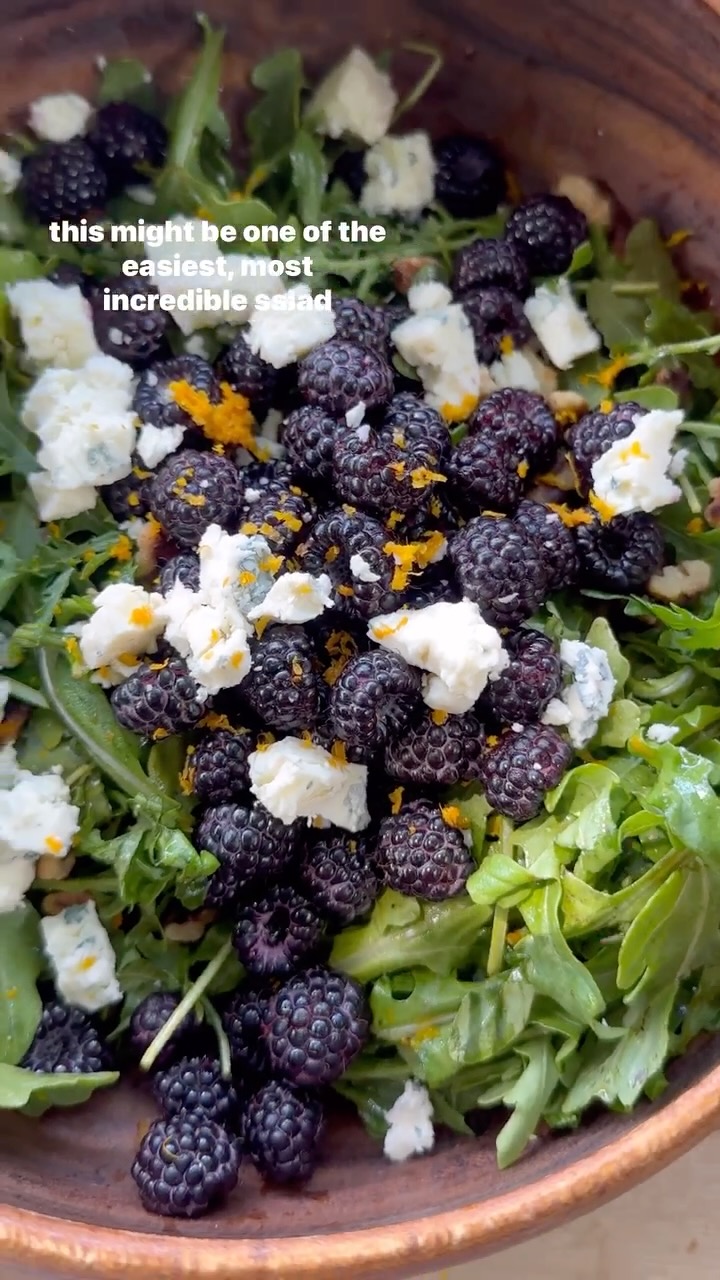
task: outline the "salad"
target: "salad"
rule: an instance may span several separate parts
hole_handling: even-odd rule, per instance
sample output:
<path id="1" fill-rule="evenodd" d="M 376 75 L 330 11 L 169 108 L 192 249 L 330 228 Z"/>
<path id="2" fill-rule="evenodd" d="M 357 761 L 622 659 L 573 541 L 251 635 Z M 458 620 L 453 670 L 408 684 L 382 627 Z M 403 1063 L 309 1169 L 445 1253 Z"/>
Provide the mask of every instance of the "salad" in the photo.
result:
<path id="1" fill-rule="evenodd" d="M 404 119 L 441 69 L 435 50 L 408 45 L 425 69 L 401 98 L 389 59 L 354 50 L 318 85 L 308 87 L 299 53 L 282 49 L 255 68 L 239 164 L 220 96 L 223 35 L 201 18 L 202 46 L 190 82 L 169 101 L 136 60 L 102 61 L 94 105 L 70 92 L 31 104 L 27 133 L 8 135 L 0 159 L 0 456 L 1 468 L 0 1107 L 30 1113 L 79 1104 L 129 1074 L 148 1078 L 158 1116 L 127 1161 L 146 1209 L 191 1218 L 219 1205 L 251 1163 L 268 1183 L 304 1183 L 322 1157 L 324 1118 L 335 1092 L 350 1100 L 391 1161 L 431 1151 L 439 1125 L 482 1142 L 488 1112 L 502 1111 L 496 1158 L 506 1168 L 546 1131 L 576 1127 L 597 1104 L 623 1111 L 663 1093 L 667 1064 L 720 1022 L 720 604 L 720 336 L 700 285 L 683 272 L 683 232 L 641 221 L 625 232 L 611 196 L 584 177 L 561 175 L 553 192 L 522 194 L 495 144 L 480 136 L 432 138 Z M 189 226 L 235 229 L 222 261 L 249 300 L 246 311 L 181 308 L 209 248 L 183 243 L 179 272 L 162 274 Z M 313 261 L 303 283 L 261 271 L 269 258 L 287 266 L 307 252 Z M 165 228 L 133 246 L 112 240 L 111 227 Z M 325 223 L 336 233 L 299 248 Z"/>

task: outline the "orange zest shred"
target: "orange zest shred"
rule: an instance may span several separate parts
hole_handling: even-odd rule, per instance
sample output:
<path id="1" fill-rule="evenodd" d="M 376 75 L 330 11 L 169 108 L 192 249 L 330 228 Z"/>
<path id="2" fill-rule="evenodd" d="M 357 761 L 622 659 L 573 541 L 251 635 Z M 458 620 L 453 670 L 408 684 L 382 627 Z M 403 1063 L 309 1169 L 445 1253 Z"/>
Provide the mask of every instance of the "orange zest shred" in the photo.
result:
<path id="1" fill-rule="evenodd" d="M 325 563 L 331 564 L 336 560 L 340 553 L 340 548 L 336 545 L 331 545 L 325 553 L 324 558 Z"/>
<path id="2" fill-rule="evenodd" d="M 403 615 L 395 624 L 373 625 L 373 637 L 377 640 L 381 641 L 395 634 L 407 624 L 408 620 L 407 615 Z"/>
<path id="3" fill-rule="evenodd" d="M 692 231 L 684 228 L 680 228 L 671 233 L 665 240 L 665 247 L 669 249 L 676 248 L 693 235 Z"/>
<path id="4" fill-rule="evenodd" d="M 512 354 L 515 349 L 515 344 L 510 334 L 504 334 L 500 340 L 499 346 L 501 355 L 506 356 Z"/>
<path id="5" fill-rule="evenodd" d="M 281 567 L 284 560 L 284 556 L 274 555 L 270 555 L 261 560 L 258 566 L 261 571 L 273 574 L 277 572 Z"/>
<path id="6" fill-rule="evenodd" d="M 438 531 L 433 531 L 417 542 L 405 544 L 389 541 L 385 543 L 383 549 L 385 554 L 393 556 L 396 566 L 390 586 L 392 590 L 401 590 L 406 587 L 412 573 L 420 571 L 437 558 L 445 542 L 444 535 Z"/>
<path id="7" fill-rule="evenodd" d="M 206 497 L 202 494 L 187 493 L 184 499 L 189 506 L 200 508 L 206 505 Z"/>
<path id="8" fill-rule="evenodd" d="M 402 512 L 392 510 L 386 522 L 387 529 L 393 530 L 399 523 L 401 523 L 404 517 Z"/>
<path id="9" fill-rule="evenodd" d="M 403 786 L 399 786 L 389 793 L 388 797 L 391 803 L 391 813 L 396 816 L 400 811 L 402 804 L 404 790 Z"/>
<path id="10" fill-rule="evenodd" d="M 233 733 L 237 732 L 226 715 L 213 712 L 209 712 L 199 722 L 201 727 L 207 728 L 213 730 L 225 730 Z"/>
<path id="11" fill-rule="evenodd" d="M 178 779 L 180 790 L 183 795 L 189 796 L 193 794 L 196 769 L 192 759 L 196 749 L 192 746 L 188 748 L 185 762 L 183 768 L 180 773 Z"/>
<path id="12" fill-rule="evenodd" d="M 302 529 L 302 520 L 298 517 L 290 512 L 279 510 L 272 511 L 273 518 L 280 524 L 284 525 L 292 531 L 296 532 Z"/>
<path id="13" fill-rule="evenodd" d="M 595 373 L 586 373 L 581 376 L 581 381 L 587 383 L 592 382 L 596 383 L 605 388 L 610 389 L 614 386 L 616 380 L 619 375 L 628 365 L 628 357 L 625 355 L 619 355 L 613 359 L 606 365 Z"/>
<path id="14" fill-rule="evenodd" d="M 354 589 L 350 586 L 342 584 L 337 587 L 338 594 L 348 598 L 354 596 Z"/>
<path id="15" fill-rule="evenodd" d="M 445 421 L 449 423 L 459 423 L 464 421 L 468 418 L 475 408 L 478 402 L 479 396 L 475 393 L 468 392 L 463 396 L 458 404 L 453 404 L 449 402 L 443 403 L 440 408 L 440 412 Z"/>
<path id="16" fill-rule="evenodd" d="M 439 709 L 433 709 L 431 712 L 431 719 L 435 725 L 441 726 L 446 723 L 449 717 L 449 713 L 447 711 Z"/>
<path id="17" fill-rule="evenodd" d="M 332 758 L 338 765 L 347 763 L 347 759 L 346 744 L 340 740 L 334 740 L 330 750 L 330 754 Z"/>
<path id="18" fill-rule="evenodd" d="M 447 825 L 459 829 L 469 829 L 470 825 L 469 821 L 462 813 L 458 806 L 450 804 L 441 807 L 440 811 L 443 819 Z"/>
<path id="19" fill-rule="evenodd" d="M 609 521 L 615 516 L 616 510 L 611 504 L 600 498 L 591 490 L 590 497 L 590 504 L 603 521 Z"/>
<path id="20" fill-rule="evenodd" d="M 628 462 L 631 458 L 635 458 L 643 460 L 649 460 L 649 455 L 643 448 L 639 441 L 635 441 L 619 452 L 620 461 L 624 463 Z"/>
<path id="21" fill-rule="evenodd" d="M 250 453 L 256 453 L 256 443 L 254 433 L 255 420 L 246 397 L 234 391 L 228 382 L 221 382 L 220 387 L 221 398 L 219 403 L 212 403 L 206 392 L 196 388 L 182 378 L 169 384 L 169 393 L 181 409 L 188 413 L 202 430 L 207 439 L 219 444 L 246 447 Z"/>
<path id="22" fill-rule="evenodd" d="M 241 586 L 248 586 L 256 581 L 257 576 L 252 570 L 242 570 L 239 575 L 239 582 Z"/>
<path id="23" fill-rule="evenodd" d="M 52 855 L 56 856 L 60 854 L 64 848 L 63 841 L 57 837 L 49 834 L 44 841 L 45 849 Z"/>
<path id="24" fill-rule="evenodd" d="M 522 460 L 518 465 L 516 469 L 517 474 L 520 479 L 525 479 L 528 474 L 529 469 L 529 465 L 526 460 Z"/>
<path id="25" fill-rule="evenodd" d="M 154 741 L 159 741 L 164 739 L 170 736 L 168 730 L 161 727 L 155 729 L 151 735 Z"/>
<path id="26" fill-rule="evenodd" d="M 389 464 L 389 469 L 394 473 L 397 478 L 404 478 L 406 470 L 406 465 L 404 461 L 398 461 Z"/>
<path id="27" fill-rule="evenodd" d="M 154 612 L 150 605 L 141 605 L 131 610 L 129 617 L 129 622 L 133 625 L 140 627 L 146 627 L 152 625 L 154 618 Z"/>
<path id="28" fill-rule="evenodd" d="M 443 474 L 424 467 L 419 467 L 412 470 L 410 474 L 411 486 L 415 489 L 421 489 L 425 488 L 430 484 L 447 482 L 447 477 Z"/>
<path id="29" fill-rule="evenodd" d="M 705 529 L 705 522 L 702 516 L 695 516 L 690 519 L 686 525 L 686 531 L 692 535 L 702 534 Z"/>
<path id="30" fill-rule="evenodd" d="M 592 523 L 593 518 L 590 512 L 583 508 L 575 509 L 570 508 L 567 504 L 557 503 L 546 503 L 548 510 L 557 515 L 566 527 L 571 528 Z"/>

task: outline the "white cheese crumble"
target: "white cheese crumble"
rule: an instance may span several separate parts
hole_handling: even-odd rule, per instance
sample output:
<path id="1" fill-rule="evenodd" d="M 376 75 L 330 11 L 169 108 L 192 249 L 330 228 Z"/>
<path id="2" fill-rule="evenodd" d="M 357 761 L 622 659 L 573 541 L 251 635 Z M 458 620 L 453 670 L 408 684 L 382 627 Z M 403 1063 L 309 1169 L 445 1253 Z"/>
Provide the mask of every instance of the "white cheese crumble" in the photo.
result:
<path id="1" fill-rule="evenodd" d="M 333 337 L 335 330 L 335 318 L 333 310 L 301 309 L 291 307 L 286 310 L 273 310 L 255 311 L 250 319 L 246 340 L 252 351 L 276 369 L 290 365 Z M 298 300 L 313 298 L 308 284 L 300 284 L 287 291 L 288 295 Z"/>
<path id="2" fill-rule="evenodd" d="M 20 180 L 21 174 L 21 166 L 19 161 L 5 149 L 0 148 L 0 192 L 3 194 L 10 194 L 15 190 Z"/>
<path id="3" fill-rule="evenodd" d="M 58 992 L 67 1003 L 92 1013 L 118 1002 L 124 997 L 116 975 L 116 958 L 107 931 L 99 919 L 95 903 L 91 901 L 68 907 L 58 915 L 44 917 L 41 921 L 41 931 L 45 953 L 52 967 Z"/>
<path id="4" fill-rule="evenodd" d="M 35 878 L 35 862 L 29 859 L 18 857 L 3 862 L 0 866 L 0 915 L 14 911 L 22 905 L 26 893 Z"/>
<path id="5" fill-rule="evenodd" d="M 650 512 L 679 500 L 683 493 L 670 477 L 673 460 L 672 446 L 685 414 L 679 410 L 670 411 L 657 409 L 633 417 L 633 429 L 630 435 L 616 442 L 597 459 L 592 468 L 592 485 L 595 495 L 617 515 L 637 511 Z"/>
<path id="6" fill-rule="evenodd" d="M 411 310 L 416 314 L 426 310 L 437 310 L 448 306 L 454 300 L 451 290 L 440 281 L 421 281 L 412 285 L 408 291 L 407 300 Z"/>
<path id="7" fill-rule="evenodd" d="M 284 574 L 277 579 L 264 599 L 249 612 L 248 617 L 252 621 L 266 618 L 276 622 L 301 624 L 316 618 L 327 608 L 332 606 L 332 583 L 328 575 L 322 574 L 316 578 L 305 572 L 292 572 Z"/>
<path id="8" fill-rule="evenodd" d="M 336 139 L 346 135 L 357 138 L 368 145 L 375 143 L 387 133 L 397 101 L 397 96 L 388 74 L 379 69 L 364 50 L 356 47 L 321 82 L 308 104 L 307 116 L 318 132 Z"/>
<path id="9" fill-rule="evenodd" d="M 350 429 L 355 429 L 361 426 L 363 422 L 366 406 L 364 402 L 360 401 L 346 412 L 345 417 L 345 422 Z"/>
<path id="10" fill-rule="evenodd" d="M 370 823 L 370 816 L 367 807 L 367 766 L 345 762 L 309 741 L 293 737 L 287 737 L 249 755 L 250 790 L 274 817 L 288 825 L 298 819 L 321 819 L 350 832 L 360 831 Z"/>
<path id="11" fill-rule="evenodd" d="M 365 169 L 367 177 L 360 196 L 360 205 L 370 216 L 399 214 L 408 219 L 416 219 L 433 200 L 436 164 L 429 136 L 426 132 L 418 131 L 402 136 L 386 136 L 367 150 L 365 157 Z"/>
<path id="12" fill-rule="evenodd" d="M 80 654 L 86 666 L 92 670 L 109 667 L 117 660 L 127 656 L 136 657 L 155 652 L 157 640 L 164 628 L 163 599 L 161 595 L 147 592 L 140 586 L 128 583 L 111 583 L 96 595 L 93 601 L 94 613 L 82 625 L 79 635 Z M 123 670 L 131 664 L 122 663 Z"/>
<path id="13" fill-rule="evenodd" d="M 575 300 L 568 280 L 563 277 L 554 284 L 541 284 L 526 302 L 524 308 L 525 314 L 533 330 L 551 362 L 557 369 L 566 370 L 578 359 L 600 349 L 601 338 Z"/>
<path id="14" fill-rule="evenodd" d="M 359 581 L 367 583 L 374 583 L 381 580 L 381 575 L 373 571 L 368 563 L 361 554 L 356 553 L 351 556 L 349 563 L 350 572 L 353 577 Z"/>
<path id="15" fill-rule="evenodd" d="M 97 487 L 122 479 L 131 472 L 137 420 L 132 408 L 133 373 L 129 366 L 108 356 L 96 354 L 79 369 L 45 369 L 26 396 L 21 415 L 23 424 L 40 438 L 37 460 L 42 470 L 28 477 L 42 520 L 49 520 L 77 514 L 95 506 Z"/>
<path id="16" fill-rule="evenodd" d="M 450 422 L 464 421 L 474 409 L 481 394 L 488 394 L 496 387 L 486 367 L 479 364 L 476 353 L 474 334 L 461 304 L 444 302 L 438 307 L 419 310 L 394 328 L 391 337 L 399 353 L 416 371 L 423 384 L 426 400 Z"/>
<path id="17" fill-rule="evenodd" d="M 168 456 L 177 450 L 182 442 L 186 430 L 180 425 L 168 427 L 159 427 L 149 424 L 144 424 L 140 430 L 137 441 L 137 451 L 143 464 L 150 469 L 154 469 Z"/>
<path id="18" fill-rule="evenodd" d="M 490 365 L 490 373 L 497 387 L 502 388 L 508 387 L 530 391 L 545 396 L 551 395 L 557 385 L 557 376 L 554 370 L 543 362 L 529 347 L 514 349 Z"/>
<path id="19" fill-rule="evenodd" d="M 280 559 L 273 556 L 267 541 L 260 535 L 230 534 L 214 523 L 205 531 L 198 548 L 200 563 L 200 593 L 202 602 L 217 607 L 228 607 L 228 601 L 239 614 L 247 615 L 254 606 L 264 599 L 272 586 L 274 575 L 280 565 Z"/>
<path id="20" fill-rule="evenodd" d="M 546 724 L 567 727 L 571 743 L 578 749 L 583 748 L 594 737 L 600 722 L 608 714 L 616 683 L 607 656 L 603 650 L 580 641 L 562 639 L 560 647 L 560 658 L 566 670 L 572 674 L 573 679 L 560 698 L 551 699 L 541 721 Z"/>
<path id="21" fill-rule="evenodd" d="M 260 272 L 248 271 L 248 266 L 257 262 L 259 255 L 237 254 L 222 254 L 216 246 L 202 240 L 202 220 L 187 218 L 180 213 L 168 220 L 171 224 L 189 228 L 184 234 L 192 237 L 179 243 L 175 241 L 151 245 L 145 241 L 142 255 L 156 267 L 158 262 L 171 258 L 173 251 L 179 252 L 182 260 L 198 262 L 224 257 L 224 271 L 199 277 L 197 270 L 158 278 L 156 282 L 162 293 L 173 295 L 176 299 L 201 285 L 209 292 L 221 298 L 225 289 L 232 295 L 243 294 L 247 301 L 247 308 L 241 312 L 229 307 L 219 310 L 183 310 L 176 308 L 173 313 L 174 321 L 186 337 L 198 330 L 216 327 L 221 324 L 242 325 L 249 319 L 258 294 L 272 295 L 284 292 L 285 287 L 280 277 L 272 277 Z"/>
<path id="22" fill-rule="evenodd" d="M 68 92 L 46 95 L 32 102 L 29 111 L 29 124 L 36 135 L 45 140 L 56 143 L 65 142 L 85 132 L 89 120 L 93 112 L 93 108 L 87 100 L 76 93 Z"/>
<path id="23" fill-rule="evenodd" d="M 18 282 L 7 286 L 5 291 L 12 313 L 18 320 L 22 341 L 34 366 L 52 366 L 59 369 L 77 369 L 99 351 L 95 337 L 90 306 L 78 286 L 59 286 L 47 280 L 39 279 Z"/>
<path id="24" fill-rule="evenodd" d="M 414 1155 L 429 1152 L 434 1147 L 433 1107 L 427 1089 L 416 1080 L 408 1080 L 402 1093 L 385 1115 L 388 1126 L 385 1136 L 383 1150 L 386 1157 L 394 1162 L 402 1162 Z"/>
<path id="25" fill-rule="evenodd" d="M 59 772 L 35 774 L 18 766 L 14 748 L 6 745 L 0 752 L 0 866 L 21 857 L 33 861 L 44 854 L 62 859 L 68 853 L 74 836 L 78 829 L 79 809 L 72 804 L 69 788 Z"/>
<path id="26" fill-rule="evenodd" d="M 680 731 L 679 726 L 669 725 L 662 723 L 655 723 L 648 727 L 645 734 L 647 740 L 658 744 L 662 744 L 673 740 Z"/>
<path id="27" fill-rule="evenodd" d="M 215 605 L 204 603 L 202 593 L 194 593 L 180 583 L 176 583 L 165 598 L 163 609 L 167 622 L 165 634 L 167 640 L 186 661 L 189 672 L 207 694 L 214 694 L 239 684 L 250 669 L 251 661 L 248 639 L 249 628 L 229 594 Z"/>
<path id="28" fill-rule="evenodd" d="M 497 677 L 510 662 L 499 632 L 484 621 L 476 603 L 464 599 L 460 603 L 441 602 L 419 609 L 402 610 L 375 618 L 368 625 L 368 636 L 381 646 L 403 657 L 408 663 L 425 671 L 423 698 L 429 707 L 461 715 L 474 705 L 489 680 Z"/>
<path id="29" fill-rule="evenodd" d="M 648 583 L 648 592 L 656 598 L 672 602 L 689 599 L 709 589 L 713 578 L 712 568 L 708 562 L 699 559 L 682 561 L 674 565 L 665 566 L 660 573 L 653 574 Z"/>

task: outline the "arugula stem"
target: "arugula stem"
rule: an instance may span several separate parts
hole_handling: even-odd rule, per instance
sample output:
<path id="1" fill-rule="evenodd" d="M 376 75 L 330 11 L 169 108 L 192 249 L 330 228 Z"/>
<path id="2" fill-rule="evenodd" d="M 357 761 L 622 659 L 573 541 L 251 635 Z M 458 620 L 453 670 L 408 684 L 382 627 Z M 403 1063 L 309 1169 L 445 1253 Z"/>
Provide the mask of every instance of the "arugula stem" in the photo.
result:
<path id="1" fill-rule="evenodd" d="M 691 420 L 685 420 L 681 426 L 681 431 L 690 433 L 697 437 L 704 437 L 714 439 L 720 439 L 720 423 L 716 422 L 707 422 Z"/>
<path id="2" fill-rule="evenodd" d="M 612 292 L 618 296 L 640 297 L 659 292 L 659 283 L 651 281 L 614 281 L 611 285 Z"/>
<path id="3" fill-rule="evenodd" d="M 118 881 L 116 876 L 99 876 L 69 877 L 61 880 L 45 879 L 38 879 L 34 881 L 33 888 L 45 892 L 61 891 L 78 892 L 87 890 L 94 893 L 118 892 Z"/>
<path id="4" fill-rule="evenodd" d="M 203 30 L 204 42 L 190 81 L 183 95 L 172 135 L 166 164 L 168 168 L 184 169 L 199 147 L 201 133 L 206 123 L 209 105 L 215 101 L 219 92 L 221 60 L 225 32 L 221 29 L 214 31 L 204 14 L 198 14 L 198 22 Z"/>
<path id="5" fill-rule="evenodd" d="M 17 700 L 40 709 L 48 710 L 48 702 L 40 691 L 33 688 L 26 684 L 11 678 L 3 678 L 8 688 L 8 695 Z"/>
<path id="6" fill-rule="evenodd" d="M 699 514 L 703 510 L 703 505 L 699 499 L 693 486 L 688 477 L 684 473 L 677 477 L 677 482 L 682 491 L 691 512 L 695 515 Z"/>
<path id="7" fill-rule="evenodd" d="M 203 1008 L 207 1022 L 212 1026 L 218 1040 L 218 1055 L 220 1063 L 222 1077 L 228 1081 L 232 1076 L 232 1066 L 229 1040 L 216 1009 L 210 1000 L 203 999 Z"/>
<path id="8" fill-rule="evenodd" d="M 392 118 L 392 123 L 395 124 L 403 114 L 412 109 L 425 94 L 442 68 L 444 59 L 438 50 L 430 46 L 413 42 L 403 43 L 402 48 L 410 52 L 416 53 L 431 59 L 428 66 L 408 93 L 398 104 Z"/>
<path id="9" fill-rule="evenodd" d="M 139 1065 L 141 1070 L 149 1071 L 159 1055 L 187 1014 L 191 1012 L 202 998 L 206 990 L 232 952 L 232 940 L 228 939 L 182 998 L 172 1015 L 163 1025 L 143 1056 Z"/>
<path id="10" fill-rule="evenodd" d="M 687 665 L 666 676 L 653 678 L 646 680 L 630 680 L 630 688 L 638 697 L 664 700 L 682 691 L 693 682 L 695 675 L 694 669 Z"/>
<path id="11" fill-rule="evenodd" d="M 498 904 L 495 906 L 486 971 L 488 977 L 493 977 L 503 969 L 504 956 L 509 909 Z M 500 818 L 500 838 L 497 851 L 502 855 L 512 858 L 512 843 L 513 825 L 511 821 L 506 818 Z"/>
<path id="12" fill-rule="evenodd" d="M 720 349 L 720 333 L 701 339 L 696 339 L 673 343 L 667 343 L 659 346 L 642 348 L 625 356 L 625 368 L 641 365 L 647 365 L 668 359 L 676 356 L 680 357 L 699 353 L 716 354 Z"/>

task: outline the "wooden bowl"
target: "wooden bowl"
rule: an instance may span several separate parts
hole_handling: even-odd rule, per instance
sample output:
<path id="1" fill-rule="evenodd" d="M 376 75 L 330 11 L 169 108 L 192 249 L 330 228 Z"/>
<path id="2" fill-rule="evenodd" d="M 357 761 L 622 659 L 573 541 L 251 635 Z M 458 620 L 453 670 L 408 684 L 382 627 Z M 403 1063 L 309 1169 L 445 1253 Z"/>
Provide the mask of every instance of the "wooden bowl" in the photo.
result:
<path id="1" fill-rule="evenodd" d="M 720 1040 L 700 1044 L 671 1069 L 671 1085 L 661 1102 L 626 1116 L 600 1114 L 575 1133 L 539 1141 L 528 1156 L 506 1173 L 496 1171 L 492 1132 L 475 1142 L 442 1136 L 434 1156 L 400 1167 L 388 1164 L 349 1116 L 332 1127 L 327 1161 L 307 1192 L 264 1194 L 251 1172 L 226 1210 L 197 1224 L 169 1222 L 144 1214 L 127 1173 L 138 1136 L 153 1114 L 145 1092 L 127 1085 L 74 1113 L 59 1111 L 39 1122 L 5 1114 L 0 1137 L 0 1273 L 9 1261 L 23 1264 L 22 1276 L 65 1275 L 159 1280 L 284 1277 L 299 1280 L 416 1273 L 514 1243 L 627 1189 L 707 1135 L 720 1111 Z M 210 17 L 227 25 L 230 35 L 225 84 L 241 98 L 248 70 L 259 57 L 284 44 L 299 45 L 313 70 L 321 69 L 355 41 L 376 51 L 411 38 L 434 42 L 446 53 L 446 72 L 416 119 L 438 133 L 459 125 L 501 137 L 519 172 L 546 184 L 563 172 L 583 172 L 606 181 L 632 215 L 655 214 L 666 229 L 691 228 L 690 267 L 700 278 L 717 283 L 720 108 L 716 71 L 720 61 L 718 0 L 651 0 L 631 6 L 624 0 L 543 0 L 454 0 L 453 4 L 366 0 L 365 6 L 337 5 L 330 21 L 322 0 L 268 0 L 240 7 L 236 0 L 209 0 Z M 189 67 L 196 41 L 192 0 L 127 0 L 120 6 L 107 0 L 5 0 L 0 55 L 0 117 L 20 111 L 39 93 L 73 88 L 91 92 L 95 55 L 138 54 L 167 82 L 177 81 Z"/>

